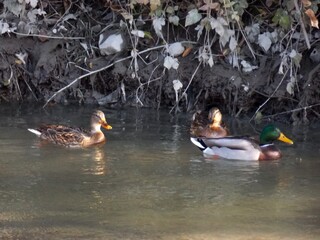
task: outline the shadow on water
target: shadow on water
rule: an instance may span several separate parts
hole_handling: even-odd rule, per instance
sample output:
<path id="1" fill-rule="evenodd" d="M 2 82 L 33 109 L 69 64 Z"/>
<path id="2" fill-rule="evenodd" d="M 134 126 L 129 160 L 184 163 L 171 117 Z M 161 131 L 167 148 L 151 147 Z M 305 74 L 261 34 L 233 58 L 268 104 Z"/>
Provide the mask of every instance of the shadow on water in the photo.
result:
<path id="1" fill-rule="evenodd" d="M 320 211 L 318 200 L 320 196 L 319 184 L 320 180 L 319 174 L 320 167 L 319 148 L 313 139 L 319 139 L 319 126 L 313 126 L 305 129 L 281 126 L 285 133 L 296 141 L 294 146 L 279 144 L 284 156 L 281 160 L 268 162 L 253 162 L 204 159 L 201 154 L 189 141 L 188 129 L 190 116 L 182 113 L 176 117 L 170 116 L 167 112 L 142 109 L 133 109 L 122 111 L 103 109 L 113 129 L 105 132 L 108 140 L 105 145 L 87 149 L 66 149 L 51 145 L 41 146 L 35 136 L 25 130 L 42 122 L 53 123 L 61 123 L 86 127 L 93 109 L 73 106 L 64 107 L 58 106 L 44 110 L 38 107 L 7 106 L 0 109 L 1 152 L 0 185 L 0 206 L 2 210 L 0 214 L 0 234 L 3 239 L 178 239 L 317 239 L 319 235 Z M 243 121 L 237 121 L 230 125 L 233 132 L 256 133 Z"/>

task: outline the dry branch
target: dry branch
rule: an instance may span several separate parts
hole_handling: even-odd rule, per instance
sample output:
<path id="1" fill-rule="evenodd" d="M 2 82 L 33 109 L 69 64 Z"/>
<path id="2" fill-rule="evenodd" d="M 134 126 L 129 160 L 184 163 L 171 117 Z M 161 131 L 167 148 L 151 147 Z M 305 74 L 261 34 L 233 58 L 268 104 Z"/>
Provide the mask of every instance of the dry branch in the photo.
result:
<path id="1" fill-rule="evenodd" d="M 300 8 L 299 8 L 297 0 L 295 0 L 293 1 L 297 12 L 299 16 L 299 19 L 301 27 L 305 40 L 305 41 L 309 50 L 311 47 L 308 35 L 306 31 L 305 26 L 302 19 Z"/>
<path id="2" fill-rule="evenodd" d="M 249 121 L 250 123 L 253 120 L 256 115 L 260 110 L 273 96 L 277 91 L 281 85 L 287 74 L 289 70 L 289 67 L 284 74 L 283 77 L 274 91 L 263 104 L 261 104 L 255 112 L 254 114 Z"/>
<path id="3" fill-rule="evenodd" d="M 178 107 L 178 105 L 181 100 L 185 95 L 191 84 L 195 76 L 195 75 L 199 69 L 199 68 L 202 63 L 200 61 L 192 76 L 191 77 L 189 82 L 183 93 L 181 95 L 179 99 L 171 109 L 169 113 L 171 113 L 172 112 L 174 108 Z"/>
<path id="4" fill-rule="evenodd" d="M 299 108 L 298 108 L 291 110 L 286 111 L 274 114 L 265 116 L 263 116 L 264 119 L 274 117 L 280 115 L 291 113 L 303 110 L 305 110 L 315 107 L 320 106 L 320 103 L 318 103 L 316 104 L 307 106 Z"/>
<path id="5" fill-rule="evenodd" d="M 83 40 L 87 38 L 83 37 L 71 37 L 57 36 L 53 36 L 37 34 L 28 34 L 15 32 L 11 32 L 11 33 L 21 36 L 31 37 L 35 37 L 51 39 L 55 39 L 70 40 Z"/>

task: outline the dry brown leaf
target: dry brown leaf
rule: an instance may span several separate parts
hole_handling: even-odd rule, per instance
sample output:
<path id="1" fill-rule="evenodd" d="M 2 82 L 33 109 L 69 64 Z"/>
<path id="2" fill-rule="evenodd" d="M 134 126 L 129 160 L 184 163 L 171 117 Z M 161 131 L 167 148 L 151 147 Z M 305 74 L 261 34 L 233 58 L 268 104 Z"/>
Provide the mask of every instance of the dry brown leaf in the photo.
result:
<path id="1" fill-rule="evenodd" d="M 71 3 L 71 1 L 69 0 L 64 0 L 63 2 L 64 10 L 67 11 L 68 10 Z"/>
<path id="2" fill-rule="evenodd" d="M 207 11 L 209 9 L 215 10 L 219 10 L 220 6 L 220 3 L 215 2 L 213 3 L 207 3 L 199 8 L 199 10 Z"/>
<path id="3" fill-rule="evenodd" d="M 128 20 L 132 20 L 133 18 L 133 16 L 127 11 L 119 5 L 110 5 L 110 7 L 112 10 L 112 11 L 120 13 L 123 17 L 124 19 Z"/>
<path id="4" fill-rule="evenodd" d="M 158 7 L 158 6 L 162 5 L 161 4 L 160 0 L 150 0 L 150 5 L 151 11 L 155 11 Z"/>
<path id="5" fill-rule="evenodd" d="M 182 57 L 184 57 L 188 56 L 192 49 L 192 47 L 187 47 L 184 51 L 182 55 Z"/>
<path id="6" fill-rule="evenodd" d="M 311 24 L 312 28 L 313 27 L 319 28 L 319 23 L 317 17 L 316 18 L 315 14 L 312 9 L 307 9 L 305 12 L 305 14 L 309 16 Z"/>
<path id="7" fill-rule="evenodd" d="M 311 1 L 307 0 L 302 0 L 302 3 L 304 7 L 308 7 L 311 6 L 312 2 L 311 4 Z"/>

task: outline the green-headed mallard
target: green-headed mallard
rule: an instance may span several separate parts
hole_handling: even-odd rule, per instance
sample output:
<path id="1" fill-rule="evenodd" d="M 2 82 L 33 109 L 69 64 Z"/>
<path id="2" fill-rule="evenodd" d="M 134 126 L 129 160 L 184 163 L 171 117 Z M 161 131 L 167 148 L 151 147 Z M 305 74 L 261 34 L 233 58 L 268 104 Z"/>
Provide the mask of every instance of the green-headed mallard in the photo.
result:
<path id="1" fill-rule="evenodd" d="M 34 129 L 27 129 L 31 132 L 37 135 L 42 140 L 67 147 L 86 147 L 105 142 L 106 138 L 101 130 L 101 126 L 106 129 L 113 129 L 106 121 L 104 113 L 99 110 L 95 110 L 91 117 L 91 131 L 87 131 L 83 129 L 79 128 L 60 125 L 43 125 L 38 128 Z"/>
<path id="2" fill-rule="evenodd" d="M 260 142 L 258 142 L 252 138 L 246 136 L 244 137 L 235 137 L 231 136 L 222 138 L 191 138 L 191 141 L 202 150 L 205 157 L 214 158 L 218 157 L 227 159 L 244 160 L 276 160 L 281 158 L 281 153 L 279 149 L 272 143 L 276 140 L 280 140 L 289 144 L 293 144 L 293 141 L 286 137 L 278 128 L 273 125 L 267 125 L 262 131 L 260 135 Z"/>
<path id="3" fill-rule="evenodd" d="M 219 138 L 224 137 L 228 135 L 228 133 L 227 129 L 223 126 L 222 125 L 222 115 L 219 109 L 215 107 L 214 107 L 209 110 L 209 112 L 203 111 L 205 112 L 201 111 L 200 110 L 194 113 L 191 124 L 190 131 L 191 136 L 196 137 L 215 138 Z"/>

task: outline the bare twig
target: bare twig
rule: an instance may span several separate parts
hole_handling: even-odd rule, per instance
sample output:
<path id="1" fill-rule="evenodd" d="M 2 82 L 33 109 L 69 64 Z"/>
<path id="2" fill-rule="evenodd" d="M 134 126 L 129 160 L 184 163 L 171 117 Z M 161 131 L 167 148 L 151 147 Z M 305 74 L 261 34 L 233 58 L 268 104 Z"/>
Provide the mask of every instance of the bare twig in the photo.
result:
<path id="1" fill-rule="evenodd" d="M 47 101 L 43 107 L 44 109 L 46 106 L 55 96 L 71 86 L 81 79 L 91 75 L 107 69 L 111 67 L 115 64 L 126 60 L 131 58 L 131 56 L 128 57 L 124 58 L 114 62 L 113 63 L 108 65 L 104 67 L 93 71 L 89 71 L 89 72 L 83 75 L 82 75 L 75 79 L 70 83 L 66 86 L 62 88 L 53 94 Z"/>
<path id="2" fill-rule="evenodd" d="M 57 24 L 62 20 L 63 20 L 64 17 L 68 14 L 70 10 L 73 5 L 72 1 L 70 1 L 70 6 L 69 4 L 68 8 L 59 19 L 58 19 L 53 28 L 56 28 Z"/>
<path id="3" fill-rule="evenodd" d="M 310 82 L 314 79 L 313 76 L 314 78 L 314 74 L 318 72 L 320 68 L 320 63 L 318 64 L 308 73 L 308 77 L 303 87 L 305 89 L 308 85 L 309 87 Z"/>
<path id="4" fill-rule="evenodd" d="M 283 77 L 278 85 L 274 91 L 263 104 L 261 104 L 255 112 L 254 114 L 249 121 L 250 123 L 253 120 L 256 115 L 260 110 L 273 96 L 277 91 L 281 85 L 287 74 L 289 70 L 289 68 L 288 68 L 283 76 Z"/>
<path id="5" fill-rule="evenodd" d="M 11 66 L 12 65 L 9 65 L 10 71 L 10 79 L 9 77 L 8 81 L 10 84 L 12 77 L 13 79 L 13 70 Z"/>
<path id="6" fill-rule="evenodd" d="M 237 24 L 244 39 L 254 59 L 256 59 L 256 55 L 255 52 L 252 47 L 246 36 L 245 32 L 243 30 L 242 26 L 239 22 L 238 20 L 237 23 Z"/>
<path id="7" fill-rule="evenodd" d="M 320 103 L 318 103 L 316 104 L 311 105 L 304 107 L 298 108 L 291 110 L 286 111 L 274 114 L 265 116 L 262 117 L 264 118 L 269 118 L 274 117 L 280 115 L 291 113 L 303 110 L 305 110 L 318 106 L 320 106 Z"/>
<path id="8" fill-rule="evenodd" d="M 171 109 L 169 113 L 172 114 L 170 113 L 174 110 L 173 109 L 177 107 L 179 103 L 186 93 L 186 92 L 189 88 L 195 76 L 195 75 L 199 69 L 199 67 L 200 67 L 202 63 L 200 61 L 197 67 L 191 77 L 189 82 L 184 91 L 181 95 L 179 99 Z"/>
<path id="9" fill-rule="evenodd" d="M 84 37 L 71 37 L 57 36 L 53 36 L 37 34 L 28 34 L 16 32 L 11 32 L 11 33 L 21 36 L 34 37 L 38 37 L 51 39 L 55 39 L 72 40 L 76 40 L 87 39 Z"/>
<path id="10" fill-rule="evenodd" d="M 78 64 L 72 63 L 76 66 L 75 67 L 80 69 L 85 72 L 90 73 L 91 71 L 86 69 L 82 67 L 77 65 Z"/>
<path id="11" fill-rule="evenodd" d="M 26 80 L 26 78 L 24 77 L 21 78 L 23 79 L 25 83 L 32 95 L 35 99 L 37 101 L 38 101 L 38 97 L 37 99 L 36 95 L 32 90 L 30 86 Z M 31 75 L 33 75 L 29 72 L 23 67 L 19 65 L 18 64 L 19 69 L 23 71 L 24 71 L 25 74 L 29 75 L 29 80 Z M 10 65 L 10 69 L 12 69 L 11 67 Z"/>
<path id="12" fill-rule="evenodd" d="M 150 80 L 153 75 L 155 71 L 160 65 L 157 65 L 152 71 L 149 78 L 147 82 L 143 83 L 140 83 L 140 85 L 136 90 L 136 102 L 137 102 L 143 106 L 143 104 L 138 95 L 139 94 L 139 90 L 145 85 L 149 85 L 152 81 L 153 82 L 160 80 L 163 76 L 165 72 L 165 68 L 164 70 L 161 75 L 161 76 L 158 77 L 154 79 Z M 140 97 L 142 94 L 141 92 L 141 94 Z"/>
<path id="13" fill-rule="evenodd" d="M 299 16 L 299 19 L 301 27 L 305 40 L 306 43 L 309 50 L 311 47 L 310 42 L 306 31 L 304 23 L 303 24 L 301 13 L 297 0 L 293 0 L 296 10 Z"/>

